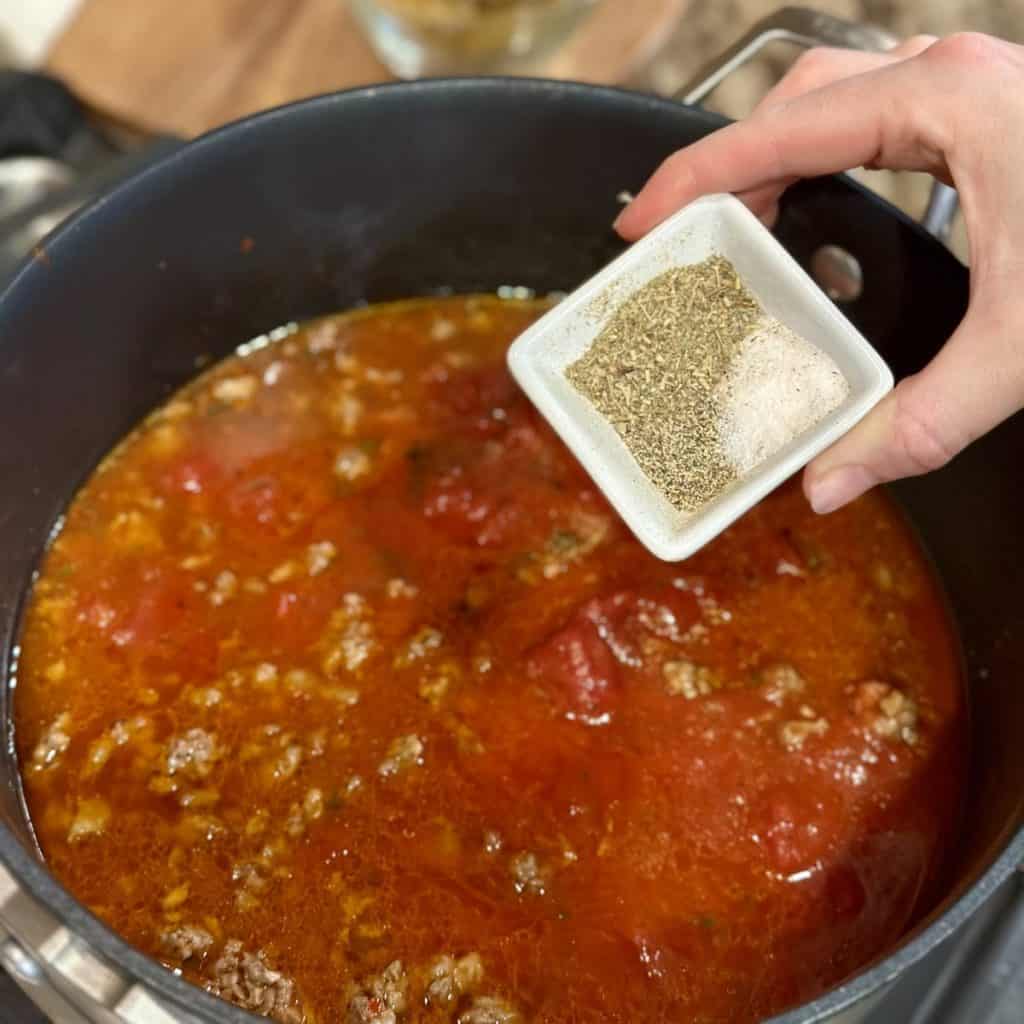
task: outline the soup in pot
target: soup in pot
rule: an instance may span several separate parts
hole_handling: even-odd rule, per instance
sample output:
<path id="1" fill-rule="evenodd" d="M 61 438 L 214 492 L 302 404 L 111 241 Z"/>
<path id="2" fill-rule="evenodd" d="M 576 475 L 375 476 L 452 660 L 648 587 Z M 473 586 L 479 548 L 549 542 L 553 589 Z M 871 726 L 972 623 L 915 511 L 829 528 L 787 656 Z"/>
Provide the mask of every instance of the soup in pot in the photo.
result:
<path id="1" fill-rule="evenodd" d="M 48 867 L 83 903 L 130 942 L 212 993 L 287 1024 L 752 1022 L 818 994 L 888 948 L 930 906 L 957 824 L 963 777 L 964 697 L 956 636 L 924 554 L 890 499 L 875 493 L 826 518 L 813 515 L 795 485 L 786 485 L 686 563 L 660 563 L 635 541 L 505 371 L 505 348 L 544 308 L 540 303 L 461 297 L 383 305 L 278 331 L 211 369 L 160 408 L 104 461 L 77 495 L 45 559 L 26 614 L 15 704 L 17 740 L 30 812 Z"/>

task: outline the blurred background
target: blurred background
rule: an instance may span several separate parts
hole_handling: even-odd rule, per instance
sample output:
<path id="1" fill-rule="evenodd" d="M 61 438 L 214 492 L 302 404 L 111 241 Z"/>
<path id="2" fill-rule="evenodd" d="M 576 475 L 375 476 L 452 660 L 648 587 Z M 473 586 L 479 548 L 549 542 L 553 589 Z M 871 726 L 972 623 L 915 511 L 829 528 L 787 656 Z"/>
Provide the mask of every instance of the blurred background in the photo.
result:
<path id="1" fill-rule="evenodd" d="M 53 76 L 69 90 L 61 130 L 35 123 L 31 134 L 46 136 L 50 164 L 29 198 L 67 185 L 68 179 L 94 173 L 103 160 L 148 146 L 156 137 L 188 138 L 256 110 L 317 93 L 401 77 L 484 71 L 541 75 L 617 84 L 670 94 L 761 18 L 784 5 L 778 0 L 206 0 L 202 3 L 156 0 L 3 0 L 0 4 L 0 61 L 5 89 L 0 106 L 0 158 L 18 155 L 7 128 L 13 115 L 23 136 L 26 117 L 54 119 L 56 98 L 25 100 L 25 81 L 9 69 L 32 69 Z M 967 27 L 1024 41 L 1024 0 L 816 0 L 815 9 L 889 30 L 896 37 L 927 31 L 939 35 Z M 751 65 L 729 79 L 706 101 L 708 106 L 734 117 L 745 115 L 796 55 L 794 47 L 774 43 Z M 918 176 L 874 173 L 860 177 L 916 217 L 925 209 L 929 183 Z M 10 162 L 0 159 L 0 244 L 12 235 L 2 219 L 15 208 L 15 189 L 3 175 Z M 85 118 L 94 138 L 85 141 L 69 127 L 72 116 Z M 950 244 L 961 258 L 966 258 L 966 238 L 959 223 Z M 26 175 L 42 173 L 38 161 L 30 174 L 23 165 L 15 176 L 23 189 Z M 37 233 L 58 215 L 51 211 L 31 229 Z"/>

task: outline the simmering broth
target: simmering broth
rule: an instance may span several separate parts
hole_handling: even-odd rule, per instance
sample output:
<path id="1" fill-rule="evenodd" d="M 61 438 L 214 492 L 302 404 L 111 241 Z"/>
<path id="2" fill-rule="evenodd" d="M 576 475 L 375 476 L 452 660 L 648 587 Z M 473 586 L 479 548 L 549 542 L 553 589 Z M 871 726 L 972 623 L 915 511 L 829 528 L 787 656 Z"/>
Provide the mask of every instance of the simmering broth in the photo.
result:
<path id="1" fill-rule="evenodd" d="M 924 556 L 890 500 L 876 493 L 829 517 L 814 517 L 794 485 L 782 487 L 704 551 L 679 566 L 655 561 L 629 534 L 505 372 L 504 349 L 543 306 L 476 296 L 392 304 L 319 320 L 216 366 L 182 391 L 122 443 L 82 488 L 46 558 L 26 617 L 15 707 L 18 745 L 32 817 L 49 867 L 78 898 L 135 945 L 223 997 L 286 1022 L 750 1022 L 821 992 L 885 949 L 926 909 L 956 827 L 963 775 L 963 693 L 955 634 Z"/>

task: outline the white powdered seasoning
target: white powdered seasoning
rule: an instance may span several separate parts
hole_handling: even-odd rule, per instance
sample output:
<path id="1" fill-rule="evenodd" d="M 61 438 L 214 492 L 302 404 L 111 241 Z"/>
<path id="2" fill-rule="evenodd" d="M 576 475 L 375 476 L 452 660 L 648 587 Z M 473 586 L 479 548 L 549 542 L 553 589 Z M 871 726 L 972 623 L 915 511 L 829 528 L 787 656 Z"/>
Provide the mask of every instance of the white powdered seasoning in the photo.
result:
<path id="1" fill-rule="evenodd" d="M 833 360 L 825 353 L 775 319 L 766 316 L 752 332 L 745 337 L 716 390 L 715 401 L 719 411 L 719 441 L 724 455 L 739 477 L 747 474 L 841 405 L 851 388 Z"/>

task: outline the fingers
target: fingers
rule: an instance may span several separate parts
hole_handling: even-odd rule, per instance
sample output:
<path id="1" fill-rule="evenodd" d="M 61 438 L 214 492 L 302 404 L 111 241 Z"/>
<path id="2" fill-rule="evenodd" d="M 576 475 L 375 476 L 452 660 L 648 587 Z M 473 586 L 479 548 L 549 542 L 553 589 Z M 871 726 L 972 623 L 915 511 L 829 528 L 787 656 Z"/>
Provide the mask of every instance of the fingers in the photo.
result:
<path id="1" fill-rule="evenodd" d="M 938 469 L 970 443 L 1024 407 L 1024 357 L 1012 326 L 1024 320 L 1024 303 L 996 304 L 997 313 L 970 313 L 944 349 L 923 372 L 906 379 L 857 426 L 807 467 L 804 477 L 804 491 L 814 510 L 825 514 L 842 506 L 877 484 Z"/>
<path id="2" fill-rule="evenodd" d="M 760 101 L 753 113 L 763 112 L 773 106 L 856 74 L 861 74 L 920 54 L 938 40 L 934 36 L 920 35 L 911 38 L 882 54 L 828 47 L 819 47 L 808 50 L 797 60 L 785 75 Z M 774 182 L 764 188 L 746 191 L 737 195 L 768 227 L 773 227 L 777 219 L 780 197 L 793 181 Z"/>
<path id="3" fill-rule="evenodd" d="M 614 224 L 624 238 L 636 240 L 679 208 L 703 194 L 718 192 L 740 193 L 775 189 L 776 194 L 797 178 L 826 174 L 865 165 L 945 173 L 943 126 L 953 119 L 948 109 L 937 119 L 926 104 L 932 71 L 919 57 L 894 61 L 764 108 L 747 120 L 725 127 L 668 158 Z"/>
<path id="4" fill-rule="evenodd" d="M 736 193 L 736 197 L 746 205 L 767 227 L 772 228 L 777 219 L 781 194 L 792 181 L 784 184 L 775 183 L 759 188 Z"/>
<path id="5" fill-rule="evenodd" d="M 819 47 L 805 51 L 785 75 L 761 100 L 755 109 L 754 113 L 845 78 L 877 69 L 919 55 L 936 42 L 936 36 L 919 35 L 910 38 L 888 51 L 877 53 L 827 47 Z"/>
<path id="6" fill-rule="evenodd" d="M 937 469 L 972 441 L 1024 407 L 1024 351 L 1020 348 L 1019 325 L 1024 323 L 1024 256 L 1019 173 L 1024 106 L 1019 99 L 1024 78 L 1024 48 L 975 34 L 960 34 L 939 42 L 920 36 L 881 56 L 824 50 L 809 53 L 746 121 L 725 127 L 666 160 L 615 224 L 625 239 L 637 239 L 682 206 L 705 193 L 728 192 L 740 197 L 762 219 L 771 220 L 781 192 L 795 180 L 863 166 L 929 172 L 959 189 L 971 237 L 971 311 L 953 337 L 924 371 L 904 381 L 859 425 L 806 468 L 803 486 L 814 508 L 821 513 L 838 508 L 876 484 Z"/>

